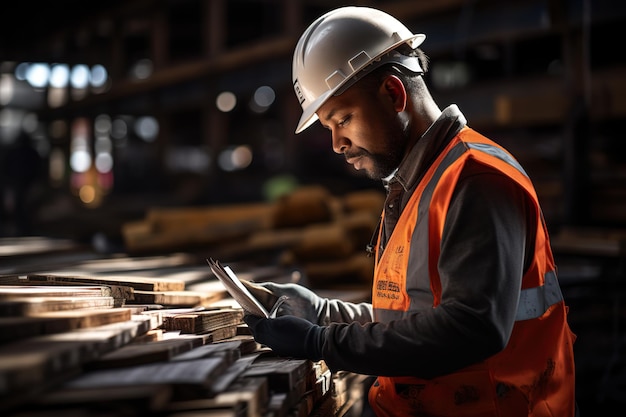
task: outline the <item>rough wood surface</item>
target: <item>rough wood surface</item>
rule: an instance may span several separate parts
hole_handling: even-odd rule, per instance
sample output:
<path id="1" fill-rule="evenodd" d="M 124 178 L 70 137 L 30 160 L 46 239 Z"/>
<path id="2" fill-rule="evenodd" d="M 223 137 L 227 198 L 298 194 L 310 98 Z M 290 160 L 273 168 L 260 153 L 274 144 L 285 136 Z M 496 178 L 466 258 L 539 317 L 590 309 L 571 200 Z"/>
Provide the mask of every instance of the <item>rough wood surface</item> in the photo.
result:
<path id="1" fill-rule="evenodd" d="M 311 361 L 276 357 L 272 354 L 261 358 L 256 361 L 245 371 L 244 376 L 248 377 L 257 376 L 264 376 L 268 378 L 270 390 L 274 392 L 282 392 L 288 394 L 286 399 L 289 407 L 294 406 L 306 392 L 308 371 L 311 365 Z"/>
<path id="2" fill-rule="evenodd" d="M 52 282 L 78 283 L 80 282 L 95 285 L 113 285 L 130 287 L 137 290 L 152 291 L 181 291 L 185 289 L 185 285 L 183 281 L 147 277 L 110 275 L 111 276 L 83 276 L 65 275 L 61 272 L 52 272 L 48 273 L 28 274 L 28 279 L 33 281 Z"/>
<path id="3" fill-rule="evenodd" d="M 77 389 L 92 388 L 105 389 L 111 387 L 130 386 L 148 384 L 167 384 L 180 387 L 194 391 L 194 387 L 199 391 L 204 391 L 209 395 L 212 381 L 226 370 L 230 365 L 224 357 L 211 357 L 201 359 L 186 361 L 152 363 L 115 369 L 99 370 L 86 372 L 68 382 L 64 387 Z"/>
<path id="4" fill-rule="evenodd" d="M 204 333 L 227 326 L 234 327 L 242 323 L 243 313 L 242 309 L 235 309 L 223 308 L 221 309 L 177 314 L 166 318 L 163 326 L 165 330 L 174 331 L 179 331 L 182 333 L 193 333 L 195 334 Z"/>
<path id="5" fill-rule="evenodd" d="M 246 410 L 245 417 L 255 417 L 264 415 L 265 409 L 269 399 L 269 386 L 266 378 L 258 377 L 248 377 L 246 378 L 241 378 L 232 383 L 225 391 L 219 393 L 213 398 L 176 402 L 171 404 L 167 411 L 175 412 L 197 410 L 207 411 L 218 409 L 235 409 L 243 403 L 243 409 Z"/>
<path id="6" fill-rule="evenodd" d="M 153 320 L 147 316 L 134 316 L 125 321 L 86 329 L 82 329 L 21 340 L 6 344 L 0 346 L 0 408 L 13 406 L 14 404 L 26 401 L 31 396 L 63 380 L 75 375 L 83 364 L 128 343 L 136 336 L 149 330 Z"/>
<path id="7" fill-rule="evenodd" d="M 36 398 L 34 402 L 34 409 L 49 413 L 57 408 L 61 410 L 69 408 L 85 410 L 83 415 L 99 415 L 104 412 L 110 415 L 126 415 L 130 409 L 135 410 L 138 414 L 145 415 L 165 410 L 169 404 L 172 396 L 172 388 L 168 385 L 139 385 L 107 388 L 105 396 L 101 389 L 60 389 L 49 392 Z"/>
<path id="8" fill-rule="evenodd" d="M 111 323 L 117 323 L 126 321 L 131 319 L 131 313 L 129 309 L 117 308 L 107 308 L 92 310 L 88 309 L 35 313 L 30 316 L 8 317 L 0 317 L 0 343 L 5 343 L 24 338 L 67 332 L 78 329 L 95 327 Z"/>
<path id="9" fill-rule="evenodd" d="M 43 313 L 57 311 L 64 311 L 80 309 L 93 309 L 102 308 L 100 309 L 113 308 L 115 305 L 115 300 L 111 297 L 28 297 L 24 298 L 15 298 L 8 300 L 0 300 L 0 316 L 30 316 Z"/>
<path id="10" fill-rule="evenodd" d="M 200 346 L 203 342 L 199 339 L 183 338 L 178 338 L 174 339 L 162 340 L 149 343 L 132 343 L 115 350 L 102 356 L 96 360 L 86 364 L 86 369 L 90 370 L 119 368 L 129 366 L 163 361 L 167 361 L 184 352 L 188 352 Z"/>
<path id="11" fill-rule="evenodd" d="M 0 300 L 29 297 L 66 297 L 70 296 L 75 297 L 109 297 L 112 295 L 110 287 L 104 286 L 57 286 L 35 285 L 0 285 Z M 6 282 L 12 283 L 21 281 L 15 276 L 10 276 L 6 278 Z M 4 281 L 0 276 L 0 283 Z M 25 278 L 23 281 L 26 282 Z"/>
<path id="12" fill-rule="evenodd" d="M 50 295 L 55 291 L 62 292 L 67 290 L 63 289 L 68 287 L 70 292 L 83 287 L 81 291 L 88 291 L 93 289 L 100 288 L 102 292 L 101 296 L 110 296 L 114 298 L 116 307 L 124 306 L 125 300 L 133 300 L 133 287 L 128 285 L 120 285 L 109 282 L 103 283 L 102 285 L 86 277 L 82 280 L 76 279 L 56 279 L 52 276 L 32 274 L 23 276 L 11 275 L 4 275 L 0 276 L 0 285 L 7 286 L 16 286 L 31 287 L 35 288 L 42 287 L 48 288 L 53 287 L 58 287 L 58 290 L 50 290 Z"/>
<path id="13" fill-rule="evenodd" d="M 224 298 L 227 296 L 227 291 L 222 287 L 221 291 L 210 292 L 196 291 L 171 291 L 161 292 L 134 290 L 134 299 L 129 303 L 152 304 L 157 304 L 170 307 L 185 307 L 208 306 L 215 302 Z"/>

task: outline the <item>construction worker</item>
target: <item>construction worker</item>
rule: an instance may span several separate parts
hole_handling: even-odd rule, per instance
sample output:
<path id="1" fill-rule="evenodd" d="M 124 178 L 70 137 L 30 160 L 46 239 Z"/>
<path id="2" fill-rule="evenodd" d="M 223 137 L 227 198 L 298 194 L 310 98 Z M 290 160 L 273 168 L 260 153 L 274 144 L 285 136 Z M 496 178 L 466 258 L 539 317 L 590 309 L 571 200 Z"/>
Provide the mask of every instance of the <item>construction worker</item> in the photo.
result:
<path id="1" fill-rule="evenodd" d="M 423 78 L 428 62 L 420 47 L 426 35 L 415 34 L 395 18 L 382 11 L 365 7 L 340 7 L 321 16 L 309 26 L 298 41 L 293 57 L 293 86 L 303 110 L 296 134 L 318 121 L 331 133 L 333 150 L 355 168 L 384 183 L 387 195 L 374 248 L 375 262 L 371 303 L 357 304 L 319 297 L 312 291 L 298 284 L 245 283 L 268 309 L 282 294 L 288 297 L 273 319 L 246 314 L 244 318 L 256 340 L 281 355 L 326 362 L 331 370 L 378 376 L 369 391 L 369 404 L 377 416 L 443 416 L 561 417 L 576 416 L 574 344 L 575 338 L 567 322 L 568 309 L 562 297 L 544 218 L 533 184 L 522 167 L 506 149 L 471 128 L 456 104 L 440 109 L 431 96 Z"/>

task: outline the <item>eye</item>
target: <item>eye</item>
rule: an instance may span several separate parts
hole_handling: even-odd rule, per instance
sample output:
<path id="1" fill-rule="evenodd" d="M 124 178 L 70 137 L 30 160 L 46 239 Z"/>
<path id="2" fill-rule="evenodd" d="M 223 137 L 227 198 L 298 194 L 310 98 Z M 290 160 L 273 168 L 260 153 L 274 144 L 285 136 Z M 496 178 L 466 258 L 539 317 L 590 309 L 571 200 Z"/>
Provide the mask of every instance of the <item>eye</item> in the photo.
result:
<path id="1" fill-rule="evenodd" d="M 349 123 L 351 119 L 351 115 L 348 115 L 339 121 L 338 126 L 343 127 L 344 127 Z"/>

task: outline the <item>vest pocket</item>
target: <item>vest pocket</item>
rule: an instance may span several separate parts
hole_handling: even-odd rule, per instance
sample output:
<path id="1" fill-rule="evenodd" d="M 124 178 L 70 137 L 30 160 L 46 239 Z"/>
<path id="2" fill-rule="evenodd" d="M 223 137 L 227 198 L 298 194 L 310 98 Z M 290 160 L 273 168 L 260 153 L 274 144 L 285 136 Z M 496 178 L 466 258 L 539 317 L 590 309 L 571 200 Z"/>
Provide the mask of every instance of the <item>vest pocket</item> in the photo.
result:
<path id="1" fill-rule="evenodd" d="M 370 403 L 375 410 L 383 411 L 380 415 L 408 416 L 471 417 L 500 416 L 497 405 L 495 388 L 489 370 L 465 370 L 451 375 L 430 380 L 424 380 L 413 378 L 387 378 L 379 377 L 379 387 L 371 387 L 377 392 L 370 392 Z"/>

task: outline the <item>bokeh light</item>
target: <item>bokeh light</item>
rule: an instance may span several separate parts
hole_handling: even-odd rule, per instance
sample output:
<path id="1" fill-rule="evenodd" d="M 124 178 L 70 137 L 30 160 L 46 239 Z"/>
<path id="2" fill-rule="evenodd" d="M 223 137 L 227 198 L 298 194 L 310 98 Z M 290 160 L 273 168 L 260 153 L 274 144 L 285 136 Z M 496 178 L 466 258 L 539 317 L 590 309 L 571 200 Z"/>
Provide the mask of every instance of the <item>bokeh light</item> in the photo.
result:
<path id="1" fill-rule="evenodd" d="M 245 169 L 250 165 L 253 159 L 253 154 L 251 148 L 246 145 L 239 145 L 241 146 L 231 147 L 221 152 L 218 158 L 218 163 L 221 169 L 225 171 L 232 171 Z"/>
<path id="2" fill-rule="evenodd" d="M 70 78 L 70 83 L 73 88 L 78 89 L 84 89 L 88 86 L 90 73 L 89 68 L 85 65 L 80 64 L 74 66 L 71 71 Z"/>
<path id="3" fill-rule="evenodd" d="M 65 64 L 56 64 L 52 67 L 50 75 L 49 81 L 50 87 L 61 88 L 65 88 L 68 84 L 70 75 L 69 66 Z"/>
<path id="4" fill-rule="evenodd" d="M 41 88 L 45 87 L 48 83 L 50 74 L 50 68 L 48 64 L 42 63 L 32 63 L 28 68 L 26 72 L 26 79 L 30 85 L 36 88 Z"/>
<path id="5" fill-rule="evenodd" d="M 232 111 L 235 107 L 237 103 L 237 99 L 234 93 L 226 91 L 219 94 L 216 99 L 216 106 L 220 111 L 224 112 L 228 112 Z"/>

